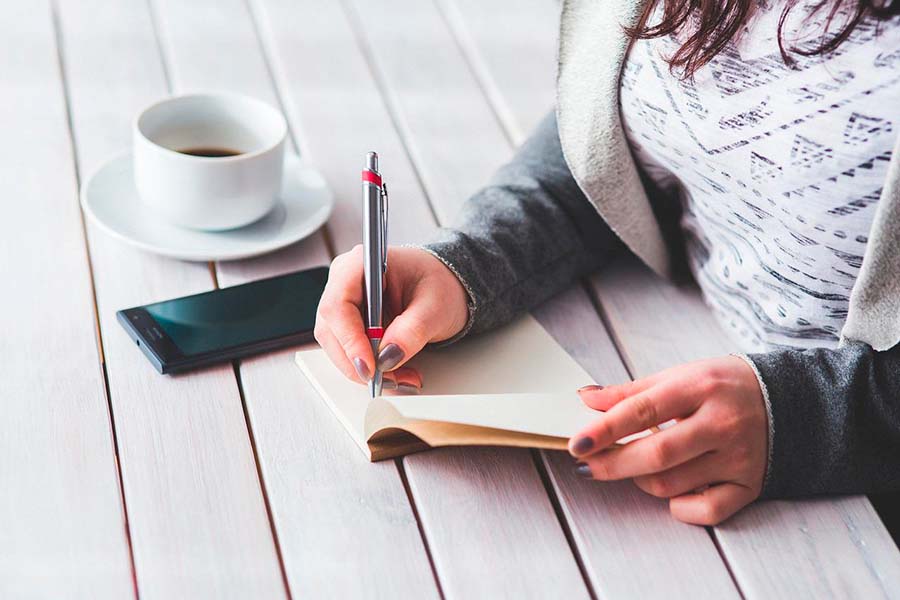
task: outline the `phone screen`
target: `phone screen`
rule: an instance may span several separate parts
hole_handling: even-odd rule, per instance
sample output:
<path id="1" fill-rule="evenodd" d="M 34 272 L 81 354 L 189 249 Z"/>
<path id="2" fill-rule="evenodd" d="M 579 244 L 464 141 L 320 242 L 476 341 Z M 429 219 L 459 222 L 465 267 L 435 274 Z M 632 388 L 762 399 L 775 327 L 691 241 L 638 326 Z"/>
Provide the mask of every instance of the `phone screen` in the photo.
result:
<path id="1" fill-rule="evenodd" d="M 241 348 L 312 332 L 318 303 L 327 279 L 328 269 L 323 267 L 152 304 L 120 312 L 120 319 L 132 333 L 137 333 L 141 343 L 153 346 L 160 358 L 165 362 Z"/>

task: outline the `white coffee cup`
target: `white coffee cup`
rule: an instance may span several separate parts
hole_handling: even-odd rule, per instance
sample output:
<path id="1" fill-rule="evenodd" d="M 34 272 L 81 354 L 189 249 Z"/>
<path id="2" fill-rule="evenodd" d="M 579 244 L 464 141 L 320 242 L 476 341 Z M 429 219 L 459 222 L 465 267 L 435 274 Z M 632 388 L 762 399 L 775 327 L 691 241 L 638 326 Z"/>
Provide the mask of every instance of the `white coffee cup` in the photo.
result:
<path id="1" fill-rule="evenodd" d="M 134 123 L 133 146 L 135 184 L 141 201 L 167 220 L 182 227 L 203 230 L 224 230 L 244 226 L 261 218 L 273 208 L 281 187 L 287 124 L 280 112 L 262 101 L 238 95 L 214 93 L 176 96 L 154 103 L 140 113 Z M 185 152 L 211 149 L 237 153 L 230 156 L 199 156 Z"/>

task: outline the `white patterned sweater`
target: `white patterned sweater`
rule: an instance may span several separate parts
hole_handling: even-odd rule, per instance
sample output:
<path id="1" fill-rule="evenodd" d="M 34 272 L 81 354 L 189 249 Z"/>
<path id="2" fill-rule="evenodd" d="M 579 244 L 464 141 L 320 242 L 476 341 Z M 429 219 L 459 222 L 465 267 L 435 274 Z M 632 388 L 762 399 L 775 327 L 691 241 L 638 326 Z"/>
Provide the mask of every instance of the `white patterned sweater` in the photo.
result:
<path id="1" fill-rule="evenodd" d="M 666 195 L 673 195 L 684 207 L 681 224 L 692 272 L 720 322 L 747 353 L 787 347 L 835 347 L 848 310 L 849 294 L 861 265 L 868 234 L 900 124 L 900 20 L 862 22 L 836 51 L 824 56 L 805 57 L 794 53 L 795 66 L 784 65 L 776 40 L 777 21 L 784 4 L 762 6 L 741 36 L 695 75 L 693 82 L 683 82 L 670 72 L 665 60 L 680 45 L 670 37 L 635 41 L 625 62 L 620 93 L 623 124 L 638 165 Z M 809 35 L 820 36 L 824 25 L 816 16 L 797 26 L 809 12 L 797 5 L 785 29 L 787 47 L 813 48 Z"/>

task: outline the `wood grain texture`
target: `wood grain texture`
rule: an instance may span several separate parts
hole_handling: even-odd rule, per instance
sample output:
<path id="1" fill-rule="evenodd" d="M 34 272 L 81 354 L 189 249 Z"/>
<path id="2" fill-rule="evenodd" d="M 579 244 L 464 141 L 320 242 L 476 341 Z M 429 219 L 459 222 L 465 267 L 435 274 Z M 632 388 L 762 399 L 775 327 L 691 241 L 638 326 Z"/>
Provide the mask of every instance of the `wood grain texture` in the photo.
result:
<path id="1" fill-rule="evenodd" d="M 0 29 L 0 65 L 4 92 L 0 100 L 0 126 L 4 132 L 0 155 L 0 181 L 4 214 L 0 221 L 0 270 L 3 280 L 0 302 L 0 403 L 3 409 L 0 435 L 0 598 L 125 598 L 133 596 L 130 559 L 109 414 L 95 333 L 91 283 L 78 205 L 77 186 L 50 7 L 47 2 L 23 3 L 3 2 Z"/>
<path id="2" fill-rule="evenodd" d="M 716 535 L 746 598 L 900 598 L 900 554 L 868 500 L 863 496 L 789 501 L 774 501 L 752 505 L 727 522 L 715 528 Z"/>
<path id="3" fill-rule="evenodd" d="M 443 224 L 451 220 L 465 198 L 488 180 L 493 171 L 511 156 L 512 149 L 441 16 L 429 4 L 400 0 L 386 0 L 375 3 L 354 0 L 351 4 L 364 33 L 373 65 L 382 82 L 407 147 L 413 149 L 412 155 L 436 213 Z M 555 580 L 562 546 L 527 541 L 533 525 L 527 523 L 506 532 L 510 518 L 497 512 L 531 512 L 546 492 L 532 489 L 538 482 L 520 466 L 506 469 L 496 465 L 520 459 L 515 451 L 482 450 L 475 461 L 466 449 L 409 456 L 404 461 L 445 591 L 465 597 L 472 594 L 543 595 L 567 595 Z M 559 500 L 566 505 L 568 526 L 572 531 L 595 594 L 606 597 L 620 590 L 645 590 L 650 596 L 689 595 L 699 590 L 721 597 L 736 596 L 735 589 L 706 531 L 686 528 L 672 521 L 664 504 L 633 502 L 635 491 L 613 486 L 600 496 L 571 472 L 573 462 L 561 456 L 557 462 L 548 463 L 551 481 L 565 489 Z M 536 315 L 553 336 L 600 381 L 620 381 L 628 376 L 590 300 L 580 286 L 575 286 L 536 311 Z M 492 481 L 490 495 L 469 490 L 474 510 L 461 514 L 441 498 L 457 494 L 455 489 L 446 490 L 441 481 L 451 478 L 458 485 L 466 469 L 473 472 L 467 476 Z M 496 538 L 505 544 L 503 562 L 488 557 L 489 548 L 472 536 L 494 526 L 498 531 Z M 496 588 L 487 577 L 477 577 L 471 548 L 481 545 L 478 557 L 495 570 L 493 581 L 508 570 L 508 584 Z M 537 574 L 554 574 L 537 584 L 532 577 L 513 576 L 514 570 L 501 567 L 510 559 L 540 565 Z M 677 552 L 658 552 L 654 540 L 661 532 L 679 548 Z M 650 568 L 657 574 L 658 586 L 647 585 L 645 574 Z M 679 577 L 685 572 L 704 576 L 703 584 Z M 622 507 L 617 519 L 609 517 L 609 503 Z M 609 545 L 606 537 L 615 531 L 621 544 Z M 498 507 L 495 495 L 514 489 Z M 524 544 L 530 554 L 511 554 Z M 401 37 L 393 34 L 398 28 L 413 33 Z M 626 548 L 642 548 L 640 553 L 627 552 Z M 619 569 L 627 560 L 633 568 Z M 572 382 L 573 389 L 588 382 Z M 505 480 L 498 476 L 509 469 Z"/>
<path id="4" fill-rule="evenodd" d="M 546 113 L 553 109 L 555 102 L 555 82 L 559 11 L 559 3 L 549 0 L 534 0 L 481 2 L 477 0 L 436 0 L 442 13 L 449 24 L 477 79 L 512 142 L 516 145 L 520 144 Z"/>
<path id="5" fill-rule="evenodd" d="M 397 467 L 393 462 L 373 466 L 368 463 L 293 363 L 293 350 L 288 350 L 241 362 L 240 369 L 243 392 L 288 581 L 294 597 L 435 597 L 438 592 L 425 549 Z M 266 71 L 265 58 L 246 5 L 237 0 L 184 3 L 172 0 L 157 0 L 156 13 L 174 89 L 178 91 L 197 88 L 214 89 L 255 95 L 277 106 L 280 101 Z M 281 252 L 254 259 L 218 264 L 218 282 L 224 287 L 283 272 L 326 264 L 330 258 L 320 233 Z M 314 150 L 323 141 L 312 139 L 300 143 Z"/>
<path id="6" fill-rule="evenodd" d="M 177 377 L 158 376 L 115 321 L 115 310 L 212 288 L 212 281 L 206 264 L 168 260 L 133 250 L 90 226 L 88 233 L 113 409 L 118 435 L 124 490 L 129 513 L 138 588 L 141 598 L 278 598 L 286 595 L 233 370 L 227 365 Z M 107 158 L 130 148 L 131 120 L 142 106 L 168 93 L 152 24 L 146 3 L 127 1 L 60 2 L 60 19 L 74 133 L 80 171 L 89 174 Z"/>
<path id="7" fill-rule="evenodd" d="M 379 87 L 357 45 L 357 41 L 338 2 L 320 2 L 312 0 L 249 0 L 257 19 L 263 42 L 271 59 L 272 72 L 283 99 L 286 114 L 299 138 L 301 154 L 319 167 L 335 193 L 336 203 L 329 225 L 335 252 L 344 252 L 361 242 L 361 212 L 359 208 L 359 177 L 367 150 L 377 150 L 390 191 L 393 215 L 403 212 L 407 219 L 391 219 L 390 240 L 395 245 L 424 241 L 429 229 L 423 225 L 433 223 L 433 216 L 423 198 L 423 191 L 385 106 Z"/>
<path id="8" fill-rule="evenodd" d="M 535 468 L 529 451 L 505 448 L 447 448 L 409 456 L 404 459 L 410 484 L 445 595 L 451 598 L 587 598 L 588 594 L 573 557 L 554 515 L 552 506 Z"/>
<path id="9" fill-rule="evenodd" d="M 746 598 L 845 597 L 896 597 L 900 588 L 900 554 L 867 498 L 858 497 L 758 503 L 744 510 L 721 526 L 714 528 L 714 533 L 742 592 Z M 672 365 L 704 357 L 726 354 L 736 349 L 720 328 L 695 288 L 674 286 L 662 280 L 632 258 L 600 273 L 593 281 L 599 300 L 636 375 L 643 376 Z"/>

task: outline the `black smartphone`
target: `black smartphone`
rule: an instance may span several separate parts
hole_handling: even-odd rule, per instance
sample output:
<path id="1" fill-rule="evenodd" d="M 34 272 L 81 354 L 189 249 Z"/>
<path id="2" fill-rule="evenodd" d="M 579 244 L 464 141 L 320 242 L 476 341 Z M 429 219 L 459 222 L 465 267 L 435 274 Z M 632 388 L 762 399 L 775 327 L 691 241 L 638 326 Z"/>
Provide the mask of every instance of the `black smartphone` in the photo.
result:
<path id="1" fill-rule="evenodd" d="M 159 372 L 165 374 L 176 373 L 298 344 L 312 341 L 317 307 L 328 276 L 328 267 L 320 267 L 226 288 L 119 311 L 116 316 L 129 335 Z"/>

